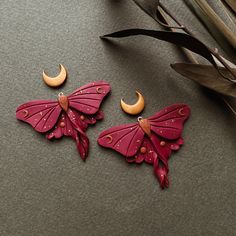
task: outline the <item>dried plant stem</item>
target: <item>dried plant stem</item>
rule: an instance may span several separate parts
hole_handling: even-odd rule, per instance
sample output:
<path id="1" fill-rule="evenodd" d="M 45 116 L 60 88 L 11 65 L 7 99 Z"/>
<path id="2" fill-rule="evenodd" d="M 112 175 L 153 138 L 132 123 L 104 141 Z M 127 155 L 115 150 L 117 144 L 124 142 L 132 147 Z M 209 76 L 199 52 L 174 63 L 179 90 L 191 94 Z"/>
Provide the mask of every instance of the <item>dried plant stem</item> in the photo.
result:
<path id="1" fill-rule="evenodd" d="M 182 48 L 182 49 L 186 56 L 189 60 L 190 61 L 195 64 L 199 64 L 198 60 L 196 58 L 191 51 L 188 50 L 184 48 Z M 232 112 L 236 117 L 236 111 L 232 106 L 226 99 L 226 98 L 220 95 L 219 96 L 224 102 L 227 106 Z M 158 8 L 159 11 L 161 15 L 165 21 L 165 22 L 169 27 L 170 23 L 167 17 L 166 17 L 165 13 L 169 15 L 170 14 L 165 12 L 162 8 Z M 218 50 L 214 50 L 220 57 L 222 60 L 220 62 L 223 60 L 224 62 L 224 59 L 218 54 Z M 175 18 L 175 22 L 179 25 L 181 24 Z M 170 28 L 170 30 L 174 32 L 175 30 L 176 29 Z M 192 35 L 190 31 L 189 30 L 185 28 L 189 33 L 191 35 Z M 172 17 L 171 18 L 174 20 Z"/>
<path id="2" fill-rule="evenodd" d="M 233 46 L 234 49 L 236 49 L 236 36 L 230 29 L 215 12 L 207 2 L 208 1 L 198 0 L 194 0 L 195 3 L 207 17 L 210 22 L 217 28 L 218 28 L 220 32 L 222 32 L 225 37 L 229 43 Z"/>
<path id="3" fill-rule="evenodd" d="M 188 34 L 196 38 L 194 34 L 185 26 L 181 24 L 175 16 L 160 2 L 159 3 L 159 7 L 163 9 L 163 11 L 173 19 L 177 24 L 178 25 L 180 26 L 182 30 L 186 32 Z M 214 55 L 218 60 L 219 61 L 220 61 L 223 66 L 232 74 L 235 79 L 236 79 L 236 74 L 232 69 L 227 63 L 224 59 L 222 59 L 221 55 L 216 51 L 215 50 L 208 47 L 207 47 L 213 56 Z"/>
<path id="4" fill-rule="evenodd" d="M 190 50 L 183 48 L 181 48 L 184 53 L 188 59 L 191 63 L 198 64 L 198 62 L 196 58 Z M 159 11 L 161 15 L 165 21 L 166 25 L 170 26 L 168 25 L 170 25 L 168 19 L 165 14 L 165 13 L 162 8 L 158 8 Z M 175 28 L 171 27 L 167 27 L 172 31 L 174 32 L 176 31 Z"/>
<path id="5" fill-rule="evenodd" d="M 226 99 L 226 97 L 225 99 L 222 95 L 221 98 L 228 107 L 233 113 L 236 117 L 236 111 L 232 106 Z"/>

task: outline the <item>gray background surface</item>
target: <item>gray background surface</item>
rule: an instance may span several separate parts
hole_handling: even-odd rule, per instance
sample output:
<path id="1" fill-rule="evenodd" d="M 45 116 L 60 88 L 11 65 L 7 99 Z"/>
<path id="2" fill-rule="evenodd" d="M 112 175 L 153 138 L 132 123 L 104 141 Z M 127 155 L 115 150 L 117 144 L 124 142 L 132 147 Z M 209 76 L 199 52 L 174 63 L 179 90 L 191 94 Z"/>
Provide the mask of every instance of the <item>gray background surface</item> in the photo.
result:
<path id="1" fill-rule="evenodd" d="M 49 1 L 45 0 L 0 0 L 0 90 L 1 109 L 0 176 L 0 235 L 169 235 L 236 235 L 236 144 L 236 120 L 215 95 L 178 75 L 168 67 L 170 63 L 183 61 L 181 54 L 174 46 L 151 38 L 139 37 L 117 40 L 107 43 L 100 40 L 98 35 L 133 27 L 156 29 L 157 25 L 130 1 L 92 0 Z M 158 110 L 173 103 L 180 102 L 188 103 L 192 109 L 192 115 L 186 124 L 183 135 L 186 142 L 183 148 L 170 159 L 170 188 L 162 192 L 152 172 L 152 167 L 145 164 L 139 166 L 127 164 L 122 157 L 112 151 L 100 148 L 95 141 L 101 131 L 114 125 L 130 122 L 137 119 L 126 115 L 119 109 L 119 101 L 122 96 L 130 103 L 135 102 L 135 89 L 141 89 L 146 99 L 146 106 L 143 116 L 149 116 Z M 15 109 L 20 104 L 33 99 L 55 99 L 60 91 L 67 93 L 86 83 L 101 79 L 108 81 L 112 87 L 112 93 L 102 106 L 105 116 L 104 120 L 89 128 L 88 133 L 91 143 L 89 156 L 85 164 L 80 158 L 73 141 L 67 137 L 51 143 L 44 136 L 35 132 L 29 125 L 15 119 Z M 186 25 L 192 28 L 195 33 L 209 45 L 219 47 L 182 2 L 183 1 L 165 1 Z M 57 75 L 59 62 L 64 64 L 69 71 L 69 79 L 62 89 L 50 89 L 41 81 L 41 74 L 44 69 L 51 75 Z"/>

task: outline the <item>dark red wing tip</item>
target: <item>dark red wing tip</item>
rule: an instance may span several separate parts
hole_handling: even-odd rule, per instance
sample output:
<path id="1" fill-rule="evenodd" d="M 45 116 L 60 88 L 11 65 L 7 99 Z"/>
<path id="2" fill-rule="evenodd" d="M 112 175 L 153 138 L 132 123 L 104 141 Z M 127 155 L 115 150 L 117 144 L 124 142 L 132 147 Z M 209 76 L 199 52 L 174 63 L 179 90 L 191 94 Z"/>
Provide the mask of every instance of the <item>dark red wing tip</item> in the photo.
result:
<path id="1" fill-rule="evenodd" d="M 87 156 L 81 156 L 81 159 L 85 162 L 87 158 Z"/>
<path id="2" fill-rule="evenodd" d="M 111 87 L 109 83 L 105 81 L 101 80 L 103 81 L 99 81 L 99 83 L 101 83 L 103 85 L 107 85 L 109 89 L 108 90 L 109 93 L 111 91 Z"/>
<path id="3" fill-rule="evenodd" d="M 97 142 L 100 146 L 104 146 L 102 140 L 103 136 L 104 138 L 104 133 L 106 132 L 102 132 L 102 134 L 101 132 L 97 139 Z"/>
<path id="4" fill-rule="evenodd" d="M 180 104 L 182 103 L 178 104 L 175 104 L 181 108 L 179 109 L 185 109 L 183 111 L 183 115 L 187 116 L 188 118 L 189 114 L 190 116 L 191 110 L 190 106 L 186 104 Z"/>
<path id="5" fill-rule="evenodd" d="M 97 113 L 96 116 L 96 120 L 103 120 L 105 115 L 104 116 L 104 112 L 100 109 Z"/>
<path id="6" fill-rule="evenodd" d="M 100 134 L 97 139 L 97 143 L 100 145 L 101 145 L 100 140 Z"/>
<path id="7" fill-rule="evenodd" d="M 163 190 L 167 189 L 168 187 L 169 189 L 169 181 L 168 183 L 164 183 L 160 184 L 160 188 Z"/>
<path id="8" fill-rule="evenodd" d="M 184 108 L 186 108 L 186 109 L 188 113 L 188 117 L 191 113 L 191 109 L 189 105 L 186 104 L 185 103 Z"/>

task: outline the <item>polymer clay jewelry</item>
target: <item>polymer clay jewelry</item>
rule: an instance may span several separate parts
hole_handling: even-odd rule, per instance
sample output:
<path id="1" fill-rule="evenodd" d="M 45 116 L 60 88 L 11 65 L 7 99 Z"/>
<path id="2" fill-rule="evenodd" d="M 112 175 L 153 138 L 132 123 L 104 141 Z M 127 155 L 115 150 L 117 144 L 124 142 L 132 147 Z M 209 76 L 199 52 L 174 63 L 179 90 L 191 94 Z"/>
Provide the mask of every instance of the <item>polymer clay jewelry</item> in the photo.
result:
<path id="1" fill-rule="evenodd" d="M 145 162 L 149 164 L 153 165 L 155 175 L 159 181 L 161 188 L 166 188 L 169 186 L 168 175 L 169 170 L 168 165 L 168 160 L 172 152 L 173 151 L 177 151 L 184 142 L 183 138 L 181 136 L 184 122 L 190 116 L 190 108 L 184 104 L 174 104 L 158 112 L 154 115 L 146 119 L 139 117 L 136 123 L 122 125 L 113 127 L 101 133 L 98 139 L 98 144 L 104 147 L 110 148 L 118 152 L 124 156 L 127 162 L 132 163 L 141 163 Z"/>
<path id="2" fill-rule="evenodd" d="M 131 115 L 136 115 L 142 112 L 145 106 L 145 103 L 144 98 L 140 92 L 136 91 L 136 94 L 138 99 L 136 103 L 132 105 L 126 104 L 123 99 L 121 99 L 120 104 L 123 111 Z"/>
<path id="3" fill-rule="evenodd" d="M 55 77 L 49 77 L 45 72 L 44 70 L 43 73 L 43 80 L 45 83 L 46 84 L 51 87 L 58 87 L 64 83 L 67 77 L 67 72 L 65 68 L 62 64 L 59 64 L 60 69 L 60 73 Z"/>
<path id="4" fill-rule="evenodd" d="M 28 123 L 37 131 L 41 133 L 46 133 L 47 139 L 57 138 L 61 138 L 63 135 L 72 137 L 76 142 L 79 153 L 82 159 L 85 160 L 88 154 L 89 144 L 89 140 L 85 132 L 89 124 L 95 124 L 97 120 L 103 119 L 103 114 L 100 109 L 100 106 L 103 99 L 110 91 L 110 85 L 103 81 L 97 81 L 99 82 L 90 83 L 79 88 L 67 97 L 63 93 L 59 93 L 57 101 L 45 100 L 37 100 L 28 102 L 19 106 L 16 111 L 16 118 Z"/>

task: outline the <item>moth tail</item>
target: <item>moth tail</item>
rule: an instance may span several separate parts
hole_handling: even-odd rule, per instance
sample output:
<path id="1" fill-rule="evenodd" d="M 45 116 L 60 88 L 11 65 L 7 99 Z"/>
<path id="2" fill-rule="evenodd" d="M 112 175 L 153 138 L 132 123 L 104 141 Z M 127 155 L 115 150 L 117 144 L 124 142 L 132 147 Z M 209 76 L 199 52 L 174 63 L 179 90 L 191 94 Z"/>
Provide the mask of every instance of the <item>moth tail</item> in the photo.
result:
<path id="1" fill-rule="evenodd" d="M 87 136 L 85 135 L 78 134 L 76 138 L 77 148 L 78 151 L 82 159 L 83 160 L 85 161 L 88 155 L 89 144 L 89 140 Z"/>
<path id="2" fill-rule="evenodd" d="M 154 162 L 154 173 L 158 180 L 160 185 L 161 189 L 164 189 L 169 187 L 168 172 L 168 167 L 159 162 L 157 157 L 156 160 Z"/>

